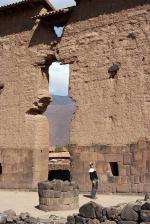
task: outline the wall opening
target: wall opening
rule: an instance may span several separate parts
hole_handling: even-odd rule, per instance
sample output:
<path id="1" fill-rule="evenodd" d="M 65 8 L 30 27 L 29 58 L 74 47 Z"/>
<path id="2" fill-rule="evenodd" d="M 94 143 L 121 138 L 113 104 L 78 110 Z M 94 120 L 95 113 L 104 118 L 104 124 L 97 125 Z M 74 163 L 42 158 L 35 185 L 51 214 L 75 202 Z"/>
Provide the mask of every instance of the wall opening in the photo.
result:
<path id="1" fill-rule="evenodd" d="M 62 37 L 64 29 L 64 27 L 62 27 L 54 26 L 54 31 L 56 35 L 58 38 Z"/>
<path id="2" fill-rule="evenodd" d="M 49 171 L 48 180 L 51 181 L 55 179 L 58 179 L 64 181 L 71 181 L 71 177 L 70 172 L 69 170 L 51 170 Z"/>
<path id="3" fill-rule="evenodd" d="M 52 147 L 60 146 L 63 147 L 69 144 L 69 137 L 70 124 L 73 114 L 75 111 L 75 106 L 74 101 L 70 98 L 68 93 L 69 89 L 70 64 L 62 64 L 58 62 L 53 62 L 49 68 L 49 90 L 50 94 L 52 97 L 52 101 L 48 107 L 45 113 L 48 119 L 49 123 L 49 146 Z"/>
<path id="4" fill-rule="evenodd" d="M 110 164 L 111 171 L 113 176 L 119 176 L 119 170 L 118 163 L 116 162 L 112 162 L 108 163 Z"/>
<path id="5" fill-rule="evenodd" d="M 71 178 L 70 173 L 70 155 L 68 151 L 68 147 L 70 136 L 70 124 L 72 117 L 75 112 L 75 104 L 73 100 L 69 96 L 69 88 L 70 64 L 62 64 L 58 62 L 53 62 L 49 68 L 49 92 L 52 97 L 52 101 L 47 108 L 45 115 L 47 116 L 49 124 L 49 172 L 48 177 L 49 181 L 55 179 L 59 179 L 64 181 L 66 180 L 70 181 Z"/>
<path id="6" fill-rule="evenodd" d="M 2 175 L 2 164 L 0 162 L 0 175 Z"/>

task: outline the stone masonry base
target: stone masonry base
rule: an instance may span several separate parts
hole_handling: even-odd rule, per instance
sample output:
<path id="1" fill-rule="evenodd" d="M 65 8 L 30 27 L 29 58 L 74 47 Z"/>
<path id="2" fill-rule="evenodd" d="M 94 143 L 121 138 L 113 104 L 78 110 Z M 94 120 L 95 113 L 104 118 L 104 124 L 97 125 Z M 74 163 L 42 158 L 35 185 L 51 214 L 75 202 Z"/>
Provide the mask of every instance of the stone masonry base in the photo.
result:
<path id="1" fill-rule="evenodd" d="M 72 159 L 71 170 L 71 174 L 73 178 L 79 185 L 81 192 L 86 192 L 91 190 L 91 184 L 88 173 L 89 167 L 89 162 L 93 161 L 95 165 L 100 181 L 99 187 L 98 191 L 102 193 L 144 193 L 149 192 L 150 188 L 150 142 L 145 139 L 140 139 L 138 143 L 122 146 L 99 145 L 85 146 L 70 146 L 70 151 Z"/>
<path id="2" fill-rule="evenodd" d="M 39 204 L 39 209 L 43 210 L 44 211 L 53 211 L 66 210 L 70 210 L 77 209 L 79 206 L 79 196 L 78 198 L 79 193 L 79 189 L 77 184 L 73 182 L 57 180 L 52 180 L 54 181 L 45 181 L 41 182 L 38 184 Z"/>

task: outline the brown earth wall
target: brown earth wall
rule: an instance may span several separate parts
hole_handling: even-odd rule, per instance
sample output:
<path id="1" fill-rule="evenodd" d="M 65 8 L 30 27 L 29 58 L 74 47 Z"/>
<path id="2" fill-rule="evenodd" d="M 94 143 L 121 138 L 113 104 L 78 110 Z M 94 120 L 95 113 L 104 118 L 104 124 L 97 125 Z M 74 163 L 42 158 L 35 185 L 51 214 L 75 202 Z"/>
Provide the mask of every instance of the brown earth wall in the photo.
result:
<path id="1" fill-rule="evenodd" d="M 32 7 L 27 6 L 4 10 L 0 15 L 0 60 L 1 64 L 0 69 L 0 83 L 2 83 L 4 87 L 0 92 L 0 162 L 2 166 L 2 173 L 0 176 L 0 188 L 13 188 L 32 189 L 37 188 L 37 182 L 48 178 L 48 125 L 47 118 L 41 115 L 46 108 L 49 102 L 50 98 L 48 91 L 48 80 L 44 72 L 45 58 L 52 54 L 50 42 L 54 40 L 55 35 L 49 27 L 31 18 L 44 10 L 42 6 L 30 6 Z"/>
<path id="2" fill-rule="evenodd" d="M 85 0 L 81 0 L 79 5 L 73 12 L 72 16 L 66 27 L 61 41 L 58 46 L 60 60 L 65 63 L 70 63 L 70 85 L 69 90 L 70 96 L 76 101 L 76 112 L 70 126 L 70 144 L 75 144 L 72 161 L 72 176 L 79 183 L 81 191 L 89 191 L 91 187 L 88 174 L 89 162 L 94 161 L 101 180 L 99 191 L 104 192 L 125 193 L 134 192 L 132 193 L 148 192 L 150 188 L 150 171 L 149 146 L 145 146 L 145 142 L 140 148 L 138 144 L 131 144 L 137 142 L 142 138 L 150 139 L 150 74 L 149 70 L 150 58 L 149 38 L 150 34 L 149 24 L 150 12 L 150 0 L 135 0 L 131 1 L 117 0 L 93 0 L 89 1 Z M 108 171 L 109 161 L 118 163 L 120 172 L 118 177 L 109 176 Z M 110 78 L 108 70 L 113 63 L 118 65 L 119 69 L 114 79 Z"/>
<path id="3" fill-rule="evenodd" d="M 150 138 L 150 105 L 149 101 L 150 97 L 150 74 L 149 70 L 150 58 L 149 38 L 150 32 L 149 27 L 150 9 L 149 0 L 136 0 L 132 1 L 116 0 L 92 0 L 90 1 L 82 0 L 78 7 L 74 10 L 71 18 L 65 28 L 65 31 L 58 47 L 60 60 L 66 63 L 70 63 L 70 95 L 76 102 L 76 112 L 71 124 L 70 137 L 70 143 L 81 146 L 95 144 L 123 145 L 138 141 L 142 137 Z M 109 79 L 108 69 L 114 63 L 119 63 L 119 69 L 116 79 Z M 133 33 L 135 37 L 131 37 Z"/>

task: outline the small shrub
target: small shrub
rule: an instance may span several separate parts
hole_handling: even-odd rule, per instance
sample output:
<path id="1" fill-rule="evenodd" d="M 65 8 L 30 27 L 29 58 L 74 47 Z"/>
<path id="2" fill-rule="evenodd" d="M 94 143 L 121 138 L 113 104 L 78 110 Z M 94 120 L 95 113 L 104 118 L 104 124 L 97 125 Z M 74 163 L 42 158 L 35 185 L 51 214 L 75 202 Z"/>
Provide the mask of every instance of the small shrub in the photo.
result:
<path id="1" fill-rule="evenodd" d="M 63 152 L 64 151 L 63 147 L 59 146 L 56 146 L 55 148 L 55 152 L 60 153 L 58 152 Z"/>

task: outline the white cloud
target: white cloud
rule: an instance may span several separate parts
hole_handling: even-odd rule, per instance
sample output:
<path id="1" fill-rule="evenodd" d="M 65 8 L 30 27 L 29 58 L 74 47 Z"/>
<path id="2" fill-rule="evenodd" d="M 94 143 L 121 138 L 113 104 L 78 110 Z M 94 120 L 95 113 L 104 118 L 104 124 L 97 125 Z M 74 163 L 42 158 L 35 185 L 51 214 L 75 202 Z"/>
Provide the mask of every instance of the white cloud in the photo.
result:
<path id="1" fill-rule="evenodd" d="M 60 65 L 60 63 L 55 62 L 50 66 L 49 70 L 50 82 L 50 93 L 53 95 L 60 95 L 64 96 L 68 95 L 69 78 L 69 65 Z"/>

